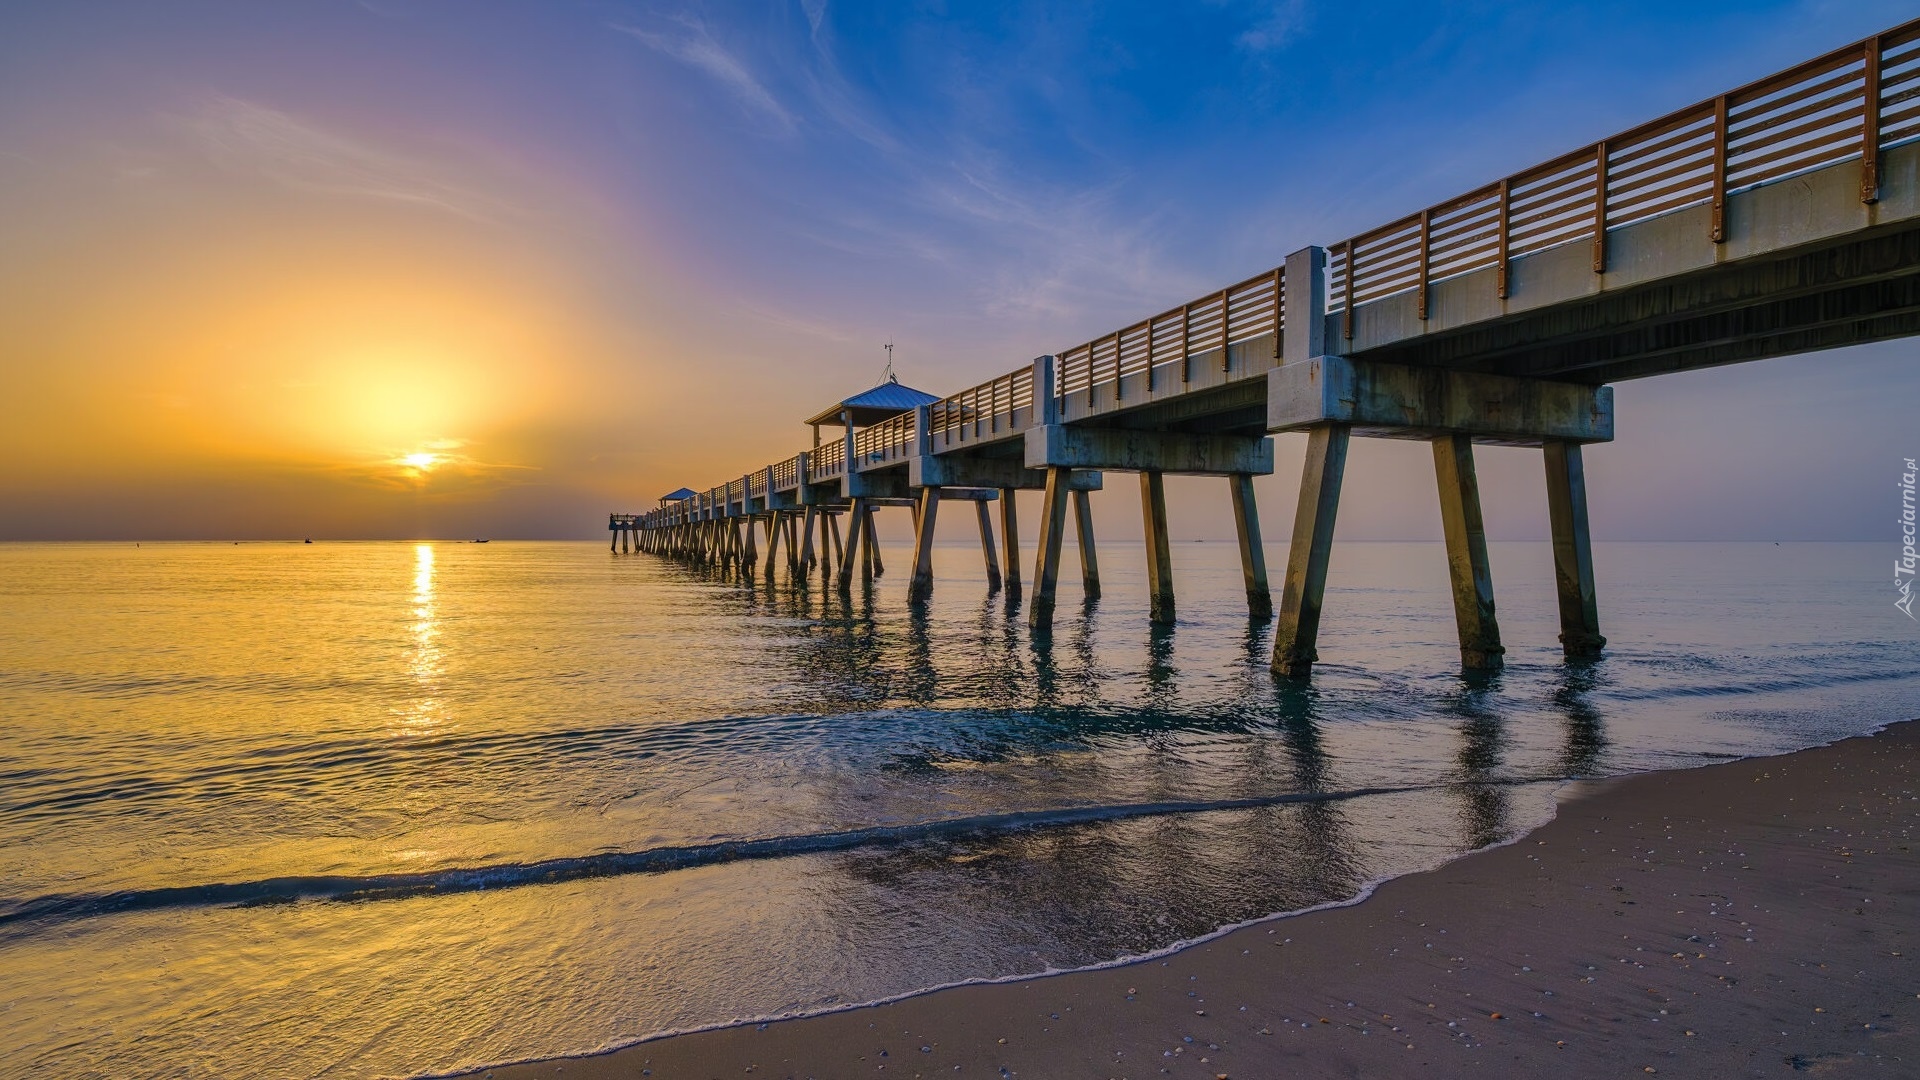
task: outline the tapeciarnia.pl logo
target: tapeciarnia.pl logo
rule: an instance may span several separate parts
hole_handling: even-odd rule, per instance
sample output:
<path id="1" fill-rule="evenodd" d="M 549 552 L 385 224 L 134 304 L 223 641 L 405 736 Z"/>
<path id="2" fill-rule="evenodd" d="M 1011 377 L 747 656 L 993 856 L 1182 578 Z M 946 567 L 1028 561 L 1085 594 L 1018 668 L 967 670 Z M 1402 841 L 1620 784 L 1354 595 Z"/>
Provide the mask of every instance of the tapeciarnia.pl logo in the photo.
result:
<path id="1" fill-rule="evenodd" d="M 1920 557 L 1916 552 L 1916 500 L 1915 496 L 1916 474 L 1920 472 L 1915 459 L 1904 459 L 1904 471 L 1901 476 L 1902 511 L 1899 523 L 1902 535 L 1902 549 L 1895 565 L 1895 585 L 1898 596 L 1894 605 L 1910 618 L 1920 622 L 1913 609 L 1916 564 Z"/>

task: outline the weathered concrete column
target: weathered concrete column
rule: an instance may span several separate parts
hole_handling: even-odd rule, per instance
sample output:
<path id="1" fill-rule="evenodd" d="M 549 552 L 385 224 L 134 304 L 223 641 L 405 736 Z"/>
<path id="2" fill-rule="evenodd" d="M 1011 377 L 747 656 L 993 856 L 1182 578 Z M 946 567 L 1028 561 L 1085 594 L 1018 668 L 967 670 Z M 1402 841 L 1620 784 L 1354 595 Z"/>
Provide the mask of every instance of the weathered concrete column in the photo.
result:
<path id="1" fill-rule="evenodd" d="M 1140 472 L 1145 532 L 1151 621 L 1157 623 L 1172 623 L 1176 617 L 1171 565 L 1171 547 L 1164 492 L 1164 474 L 1156 470 Z"/>
<path id="2" fill-rule="evenodd" d="M 764 576 L 770 581 L 774 578 L 777 554 L 780 542 L 782 527 L 782 512 L 774 511 L 769 513 L 766 524 L 767 542 Z"/>
<path id="3" fill-rule="evenodd" d="M 1017 594 L 1021 588 L 1021 577 L 1018 572 L 1019 558 L 1019 536 L 1015 488 L 1000 488 L 1002 562 L 1004 566 L 1004 585 L 1010 594 Z"/>
<path id="4" fill-rule="evenodd" d="M 1599 629 L 1581 445 L 1562 441 L 1549 441 L 1544 444 L 1547 489 L 1561 627 L 1560 638 L 1565 656 L 1572 658 L 1598 657 L 1606 642 Z"/>
<path id="5" fill-rule="evenodd" d="M 744 523 L 744 531 L 742 557 L 743 570 L 750 577 L 758 566 L 756 531 L 757 518 L 748 515 Z"/>
<path id="6" fill-rule="evenodd" d="M 1307 676 L 1318 657 L 1315 646 L 1350 433 L 1346 425 L 1332 424 L 1311 428 L 1291 541 L 1278 624 L 1276 628 L 1272 666 L 1277 674 L 1296 677 Z"/>
<path id="7" fill-rule="evenodd" d="M 985 500 L 974 502 L 976 510 L 989 591 L 995 591 L 1001 588 L 1002 577 L 995 549 L 990 513 Z"/>
<path id="8" fill-rule="evenodd" d="M 1073 493 L 1073 510 L 1080 561 L 1083 573 L 1083 594 L 1089 599 L 1097 599 L 1102 593 L 1097 558 L 1097 547 L 1090 506 L 1090 497 L 1088 491 L 1075 489 Z"/>
<path id="9" fill-rule="evenodd" d="M 1052 623 L 1063 535 L 1069 498 L 1068 484 L 1070 470 L 1062 467 L 1048 468 L 1036 554 L 1035 591 L 1028 609 L 1030 627 L 1035 630 L 1049 630 Z"/>
<path id="10" fill-rule="evenodd" d="M 815 559 L 814 541 L 816 520 L 818 515 L 817 508 L 809 504 L 804 510 L 804 519 L 800 528 L 801 538 L 799 557 L 799 566 L 800 576 L 804 578 L 811 570 Z"/>
<path id="11" fill-rule="evenodd" d="M 935 485 L 924 487 L 921 491 L 915 522 L 915 540 L 914 559 L 908 591 L 909 599 L 924 599 L 930 595 L 933 583 L 932 548 L 941 496 L 941 487 Z"/>
<path id="12" fill-rule="evenodd" d="M 884 575 L 884 566 L 878 541 L 873 507 L 870 503 L 862 517 L 868 556 L 868 565 L 871 576 L 876 578 Z"/>
<path id="13" fill-rule="evenodd" d="M 845 546 L 839 572 L 838 585 L 841 590 L 850 589 L 853 575 L 861 555 L 864 517 L 869 511 L 866 499 L 857 497 L 852 500 Z"/>
<path id="14" fill-rule="evenodd" d="M 1235 474 L 1229 481 L 1250 617 L 1264 621 L 1272 616 L 1273 610 L 1252 478 L 1249 474 Z"/>
<path id="15" fill-rule="evenodd" d="M 1504 652 L 1497 625 L 1487 548 L 1470 435 L 1452 434 L 1432 439 L 1441 511 L 1463 667 L 1470 670 L 1497 670 L 1502 666 Z"/>
<path id="16" fill-rule="evenodd" d="M 829 509 L 821 508 L 817 515 L 818 549 L 816 555 L 823 585 L 832 580 L 838 565 L 834 555 L 830 525 L 834 515 Z"/>

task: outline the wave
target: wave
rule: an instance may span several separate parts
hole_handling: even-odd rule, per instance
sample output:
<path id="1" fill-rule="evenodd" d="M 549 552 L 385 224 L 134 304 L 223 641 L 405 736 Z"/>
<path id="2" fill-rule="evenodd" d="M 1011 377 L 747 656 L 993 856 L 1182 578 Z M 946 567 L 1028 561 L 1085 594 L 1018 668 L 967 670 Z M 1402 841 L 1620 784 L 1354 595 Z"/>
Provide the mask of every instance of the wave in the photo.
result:
<path id="1" fill-rule="evenodd" d="M 1026 831 L 1154 817 L 1264 808 L 1291 804 L 1340 802 L 1359 798 L 1461 788 L 1518 786 L 1567 779 L 1554 776 L 1487 780 L 1456 784 L 1365 787 L 1334 792 L 1294 793 L 1212 800 L 1187 800 L 1095 805 L 980 815 L 908 824 L 715 842 L 406 873 L 363 875 L 293 875 L 239 882 L 211 883 L 89 894 L 50 894 L 17 901 L 0 911 L 0 930 L 11 936 L 31 933 L 34 927 L 126 913 L 178 907 L 261 906 L 313 900 L 359 902 L 442 895 L 636 874 L 662 873 L 730 862 L 770 859 L 874 847 L 898 847 L 935 840 L 978 839 Z"/>
<path id="2" fill-rule="evenodd" d="M 733 762 L 748 751 L 786 752 L 796 745 L 819 747 L 822 753 L 864 751 L 886 764 L 909 768 L 949 747 L 979 744 L 1034 746 L 1064 741 L 1079 744 L 1101 737 L 1133 737 L 1167 731 L 1247 731 L 1269 722 L 1257 712 L 1245 716 L 1225 704 L 1175 713 L 1114 707 L 1073 710 L 996 708 L 881 709 L 839 714 L 774 713 L 570 727 L 547 730 L 450 732 L 425 737 L 371 739 L 349 735 L 272 745 L 241 743 L 228 748 L 165 742 L 146 751 L 149 762 L 216 759 L 203 767 L 91 769 L 87 758 L 63 769 L 0 769 L 0 821 L 58 818 L 102 806 L 124 815 L 159 812 L 187 803 L 204 803 L 262 785 L 308 793 L 324 790 L 339 777 L 472 766 L 553 770 L 577 761 L 634 763 L 670 757 L 681 772 L 701 760 Z"/>

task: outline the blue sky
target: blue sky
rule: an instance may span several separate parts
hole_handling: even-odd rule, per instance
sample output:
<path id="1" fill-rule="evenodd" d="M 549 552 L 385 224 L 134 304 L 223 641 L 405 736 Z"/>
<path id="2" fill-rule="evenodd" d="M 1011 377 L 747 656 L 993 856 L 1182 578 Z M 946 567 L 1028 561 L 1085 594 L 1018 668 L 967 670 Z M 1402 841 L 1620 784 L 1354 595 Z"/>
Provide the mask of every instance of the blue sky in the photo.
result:
<path id="1" fill-rule="evenodd" d="M 1274 265 L 1303 244 L 1326 243 L 1901 21 L 1912 9 L 1876 0 L 1788 4 L 850 3 L 362 3 L 13 5 L 0 19 L 0 283 L 0 316 L 26 329 L 4 345 L 13 472 L 0 473 L 0 536 L 112 534 L 102 500 L 146 500 L 176 534 L 592 535 L 598 516 L 686 483 L 700 488 L 801 448 L 804 414 L 877 378 L 890 339 L 903 380 L 939 392 L 961 388 Z M 1912 424 L 1913 348 L 1901 343 L 1625 385 L 1618 392 L 1620 442 L 1590 454 L 1597 533 L 1618 538 L 1878 539 L 1896 458 L 1920 452 Z M 355 428 L 357 443 L 278 445 L 234 387 L 245 371 L 275 371 L 277 431 L 301 429 L 332 372 L 408 368 L 419 415 Z M 1357 537 L 1438 536 L 1429 462 L 1419 447 L 1371 444 L 1356 451 L 1342 533 Z M 1482 460 L 1495 535 L 1544 535 L 1537 460 L 1490 450 Z M 1227 503 L 1209 485 L 1175 484 L 1175 510 L 1189 536 L 1226 535 Z M 358 465 L 434 446 L 459 466 L 412 487 L 384 483 Z M 1260 483 L 1274 535 L 1290 513 L 1300 450 L 1283 438 L 1278 475 Z M 235 328 L 233 309 L 281 312 L 321 293 L 341 299 L 308 319 Z M 124 420 L 156 401 L 182 418 L 164 431 Z M 146 330 L 154 355 L 78 325 Z M 1137 535 L 1137 510 L 1107 495 L 1116 536 Z"/>

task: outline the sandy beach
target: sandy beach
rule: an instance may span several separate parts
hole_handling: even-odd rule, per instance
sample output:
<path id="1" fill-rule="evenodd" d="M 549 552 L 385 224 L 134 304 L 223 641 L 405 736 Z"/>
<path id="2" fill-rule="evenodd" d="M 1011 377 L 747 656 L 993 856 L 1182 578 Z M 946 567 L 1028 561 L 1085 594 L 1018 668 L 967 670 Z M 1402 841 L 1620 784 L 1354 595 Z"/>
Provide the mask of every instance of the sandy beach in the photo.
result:
<path id="1" fill-rule="evenodd" d="M 492 1077 L 718 1077 L 987 1076 L 1068 1077 L 1629 1076 L 1920 1075 L 1920 969 L 1913 964 L 1920 868 L 1912 850 L 1920 817 L 1920 722 L 1792 755 L 1570 785 L 1555 820 L 1518 842 L 1382 885 L 1366 902 L 1247 927 L 1159 960 L 1006 984 L 959 987 L 849 1012 L 651 1040 L 610 1054 L 487 1069 Z"/>

